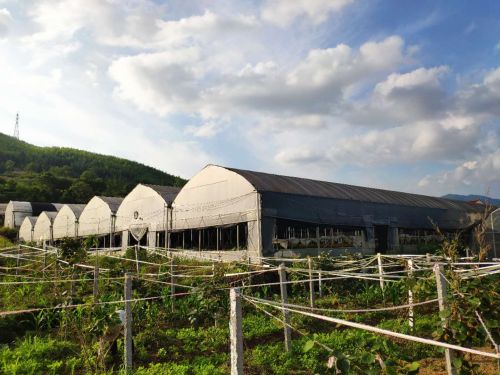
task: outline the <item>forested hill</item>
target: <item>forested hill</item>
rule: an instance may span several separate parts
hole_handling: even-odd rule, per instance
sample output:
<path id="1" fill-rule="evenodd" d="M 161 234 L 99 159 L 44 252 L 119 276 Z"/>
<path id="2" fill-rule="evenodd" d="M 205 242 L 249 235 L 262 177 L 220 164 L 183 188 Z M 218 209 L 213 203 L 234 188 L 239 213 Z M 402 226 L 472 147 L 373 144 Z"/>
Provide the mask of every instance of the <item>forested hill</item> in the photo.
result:
<path id="1" fill-rule="evenodd" d="M 125 196 L 138 182 L 162 185 L 182 186 L 186 181 L 179 177 L 173 176 L 156 169 L 128 160 L 69 148 L 49 147 L 38 147 L 0 133 L 0 202 L 7 202 L 13 200 L 71 203 L 87 203 L 89 199 L 95 195 L 116 196 Z"/>

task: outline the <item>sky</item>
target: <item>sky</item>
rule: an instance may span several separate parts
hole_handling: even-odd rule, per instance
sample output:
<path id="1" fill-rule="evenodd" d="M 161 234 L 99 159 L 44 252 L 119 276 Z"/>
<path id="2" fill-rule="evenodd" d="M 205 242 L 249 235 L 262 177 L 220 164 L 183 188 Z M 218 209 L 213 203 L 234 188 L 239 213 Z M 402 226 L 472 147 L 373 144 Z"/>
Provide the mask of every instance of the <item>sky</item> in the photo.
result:
<path id="1" fill-rule="evenodd" d="M 40 146 L 65 146 L 128 158 L 189 179 L 207 163 L 253 170 L 432 195 L 476 193 L 500 198 L 500 1 L 488 1 L 270 0 L 166 1 L 138 0 L 0 0 L 0 132 L 12 135 L 17 111 L 20 115 L 20 138 Z"/>

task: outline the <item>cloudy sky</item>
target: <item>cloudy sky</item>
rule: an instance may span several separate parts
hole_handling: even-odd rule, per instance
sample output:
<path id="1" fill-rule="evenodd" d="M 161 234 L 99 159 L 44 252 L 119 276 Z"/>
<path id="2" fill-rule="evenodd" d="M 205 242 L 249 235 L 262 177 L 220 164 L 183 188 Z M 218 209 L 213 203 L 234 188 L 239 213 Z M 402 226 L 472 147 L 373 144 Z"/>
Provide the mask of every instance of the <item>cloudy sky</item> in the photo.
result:
<path id="1" fill-rule="evenodd" d="M 500 198 L 500 1 L 446 1 L 277 0 L 245 1 L 59 0 L 0 0 L 0 132 L 12 134 L 16 111 L 20 112 L 21 139 L 39 145 L 67 146 L 128 158 L 188 178 L 208 163 L 435 195 L 447 193 L 486 193 Z"/>

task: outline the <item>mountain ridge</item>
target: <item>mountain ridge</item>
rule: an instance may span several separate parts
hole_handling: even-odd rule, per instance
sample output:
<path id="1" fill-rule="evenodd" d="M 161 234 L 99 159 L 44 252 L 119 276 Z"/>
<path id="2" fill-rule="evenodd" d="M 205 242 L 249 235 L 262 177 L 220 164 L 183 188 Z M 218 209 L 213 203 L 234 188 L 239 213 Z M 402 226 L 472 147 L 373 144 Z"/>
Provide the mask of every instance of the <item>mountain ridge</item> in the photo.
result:
<path id="1" fill-rule="evenodd" d="M 469 201 L 480 200 L 483 202 L 487 202 L 495 206 L 500 206 L 500 199 L 488 197 L 483 195 L 473 194 L 464 195 L 458 194 L 447 194 L 441 197 L 443 198 L 460 201 Z"/>
<path id="2" fill-rule="evenodd" d="M 74 203 L 86 203 L 95 195 L 118 196 L 124 196 L 138 183 L 178 186 L 183 186 L 186 181 L 181 178 L 140 163 L 122 158 L 65 147 L 45 147 L 33 145 L 10 136 L 0 133 L 0 202 L 6 202 L 10 200 L 42 201 L 49 202 Z"/>

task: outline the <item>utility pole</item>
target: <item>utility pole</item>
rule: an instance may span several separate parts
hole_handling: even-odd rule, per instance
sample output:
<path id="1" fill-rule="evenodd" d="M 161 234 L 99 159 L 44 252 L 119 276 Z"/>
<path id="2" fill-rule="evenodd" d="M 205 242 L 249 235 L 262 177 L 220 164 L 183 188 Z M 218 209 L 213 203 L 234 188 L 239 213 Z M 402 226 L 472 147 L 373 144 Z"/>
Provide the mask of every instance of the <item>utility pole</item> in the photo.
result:
<path id="1" fill-rule="evenodd" d="M 19 140 L 19 113 L 16 113 L 16 119 L 15 124 L 13 137 Z"/>

